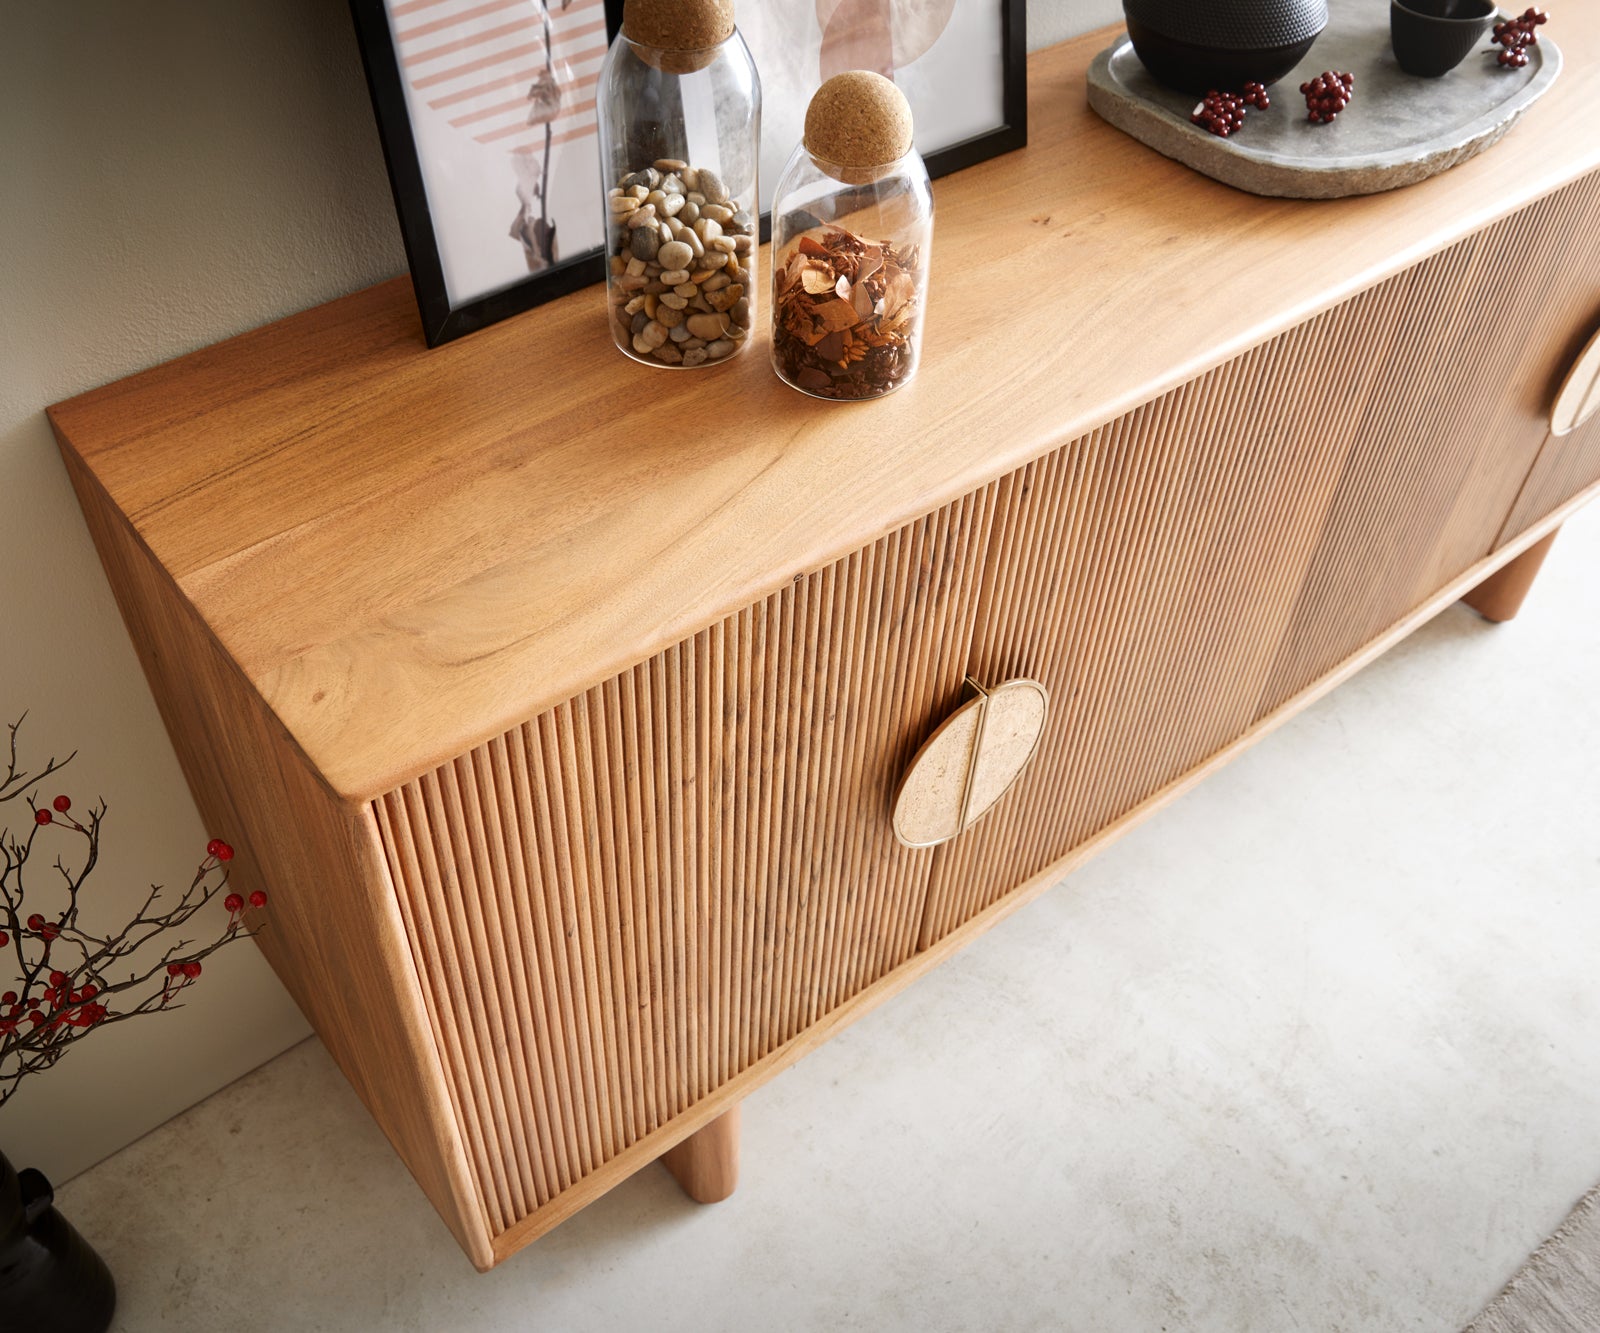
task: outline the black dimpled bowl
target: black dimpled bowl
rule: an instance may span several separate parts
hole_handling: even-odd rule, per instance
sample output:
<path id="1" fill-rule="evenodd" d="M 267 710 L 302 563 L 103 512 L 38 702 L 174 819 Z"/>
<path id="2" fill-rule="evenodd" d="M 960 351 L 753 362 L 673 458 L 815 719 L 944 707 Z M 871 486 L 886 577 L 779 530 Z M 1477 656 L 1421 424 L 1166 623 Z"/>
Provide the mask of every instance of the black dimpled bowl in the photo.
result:
<path id="1" fill-rule="evenodd" d="M 1237 90 L 1250 80 L 1270 85 L 1283 77 L 1306 55 L 1328 22 L 1327 0 L 1123 0 L 1126 24 L 1135 52 L 1154 78 L 1169 86 L 1197 96 L 1213 88 Z"/>

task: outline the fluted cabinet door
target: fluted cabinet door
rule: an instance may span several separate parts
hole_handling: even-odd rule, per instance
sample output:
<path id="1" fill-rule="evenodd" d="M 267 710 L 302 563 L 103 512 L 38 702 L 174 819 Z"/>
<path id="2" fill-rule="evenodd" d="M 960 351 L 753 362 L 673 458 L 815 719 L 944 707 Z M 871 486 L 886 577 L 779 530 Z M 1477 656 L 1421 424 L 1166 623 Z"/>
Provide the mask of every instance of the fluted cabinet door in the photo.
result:
<path id="1" fill-rule="evenodd" d="M 1580 260 L 1590 271 L 1574 281 L 1571 236 L 1600 234 L 1600 177 L 1590 176 L 1471 237 L 1360 299 L 1387 307 L 1374 331 L 1389 343 L 1383 371 L 1362 411 L 1341 480 L 1300 595 L 1295 620 L 1261 703 L 1265 715 L 1286 702 L 1494 550 L 1547 440 L 1554 387 L 1568 362 L 1567 349 L 1595 303 L 1594 270 L 1600 261 L 1591 251 Z M 1554 495 L 1531 520 L 1556 507 Z"/>
<path id="2" fill-rule="evenodd" d="M 426 1003 L 493 1231 L 529 1224 L 546 1204 L 906 960 L 917 947 L 931 858 L 895 842 L 888 817 L 893 785 L 920 740 L 959 698 L 994 500 L 991 487 L 909 526 L 375 802 L 374 812 L 424 982 Z"/>
<path id="3" fill-rule="evenodd" d="M 937 853 L 922 943 L 930 944 L 1086 843 L 1306 690 L 1491 552 L 1546 440 L 1549 402 L 1535 386 L 1551 376 L 1580 319 L 1574 301 L 1537 297 L 1561 270 L 1567 231 L 1600 228 L 1600 179 L 1587 178 L 1001 481 L 985 594 L 975 631 L 970 671 L 982 681 L 1027 675 L 1047 686 L 1053 706 L 1038 756 L 1015 790 L 985 819 Z"/>

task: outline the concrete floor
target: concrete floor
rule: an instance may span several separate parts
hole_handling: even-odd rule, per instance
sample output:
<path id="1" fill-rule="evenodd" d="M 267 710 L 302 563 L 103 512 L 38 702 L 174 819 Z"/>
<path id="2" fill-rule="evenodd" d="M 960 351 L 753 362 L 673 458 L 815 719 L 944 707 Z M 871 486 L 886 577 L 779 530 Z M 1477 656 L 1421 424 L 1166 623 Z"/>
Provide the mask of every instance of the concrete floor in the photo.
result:
<path id="1" fill-rule="evenodd" d="M 487 1277 L 473 1272 L 317 1043 L 304 1044 L 64 1187 L 59 1200 L 120 1277 L 123 1330 L 813 1329 L 1458 1330 L 1600 1174 L 1600 578 L 1600 513 L 1570 524 L 1519 622 L 1495 629 L 1458 606 L 1105 855 L 745 1103 L 744 1183 L 729 1203 L 700 1209 L 653 1166 Z"/>

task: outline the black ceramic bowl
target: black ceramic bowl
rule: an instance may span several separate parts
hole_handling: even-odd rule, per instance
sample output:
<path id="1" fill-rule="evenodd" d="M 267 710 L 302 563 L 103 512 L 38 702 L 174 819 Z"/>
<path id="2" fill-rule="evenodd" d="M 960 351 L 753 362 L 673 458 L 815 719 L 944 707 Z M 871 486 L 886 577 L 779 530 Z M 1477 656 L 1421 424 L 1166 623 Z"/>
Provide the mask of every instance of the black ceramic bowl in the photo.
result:
<path id="1" fill-rule="evenodd" d="M 1159 82 L 1196 96 L 1211 89 L 1238 90 L 1250 80 L 1270 84 L 1282 78 L 1303 58 L 1328 22 L 1327 0 L 1123 0 L 1129 37 L 1142 63 Z"/>
<path id="2" fill-rule="evenodd" d="M 1415 76 L 1438 78 L 1453 69 L 1474 49 L 1488 32 L 1496 17 L 1498 7 L 1490 0 L 1391 0 L 1391 38 L 1396 59 L 1404 71 Z"/>

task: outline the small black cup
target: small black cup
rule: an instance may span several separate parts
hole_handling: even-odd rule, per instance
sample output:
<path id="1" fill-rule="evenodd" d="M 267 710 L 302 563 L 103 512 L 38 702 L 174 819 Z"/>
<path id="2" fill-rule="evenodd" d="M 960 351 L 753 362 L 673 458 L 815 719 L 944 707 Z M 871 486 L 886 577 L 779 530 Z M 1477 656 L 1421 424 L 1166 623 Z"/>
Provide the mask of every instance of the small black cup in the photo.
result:
<path id="1" fill-rule="evenodd" d="M 1391 0 L 1391 36 L 1394 53 L 1402 69 L 1413 76 L 1437 78 L 1455 68 L 1482 40 L 1497 16 L 1497 8 L 1493 0 Z"/>

